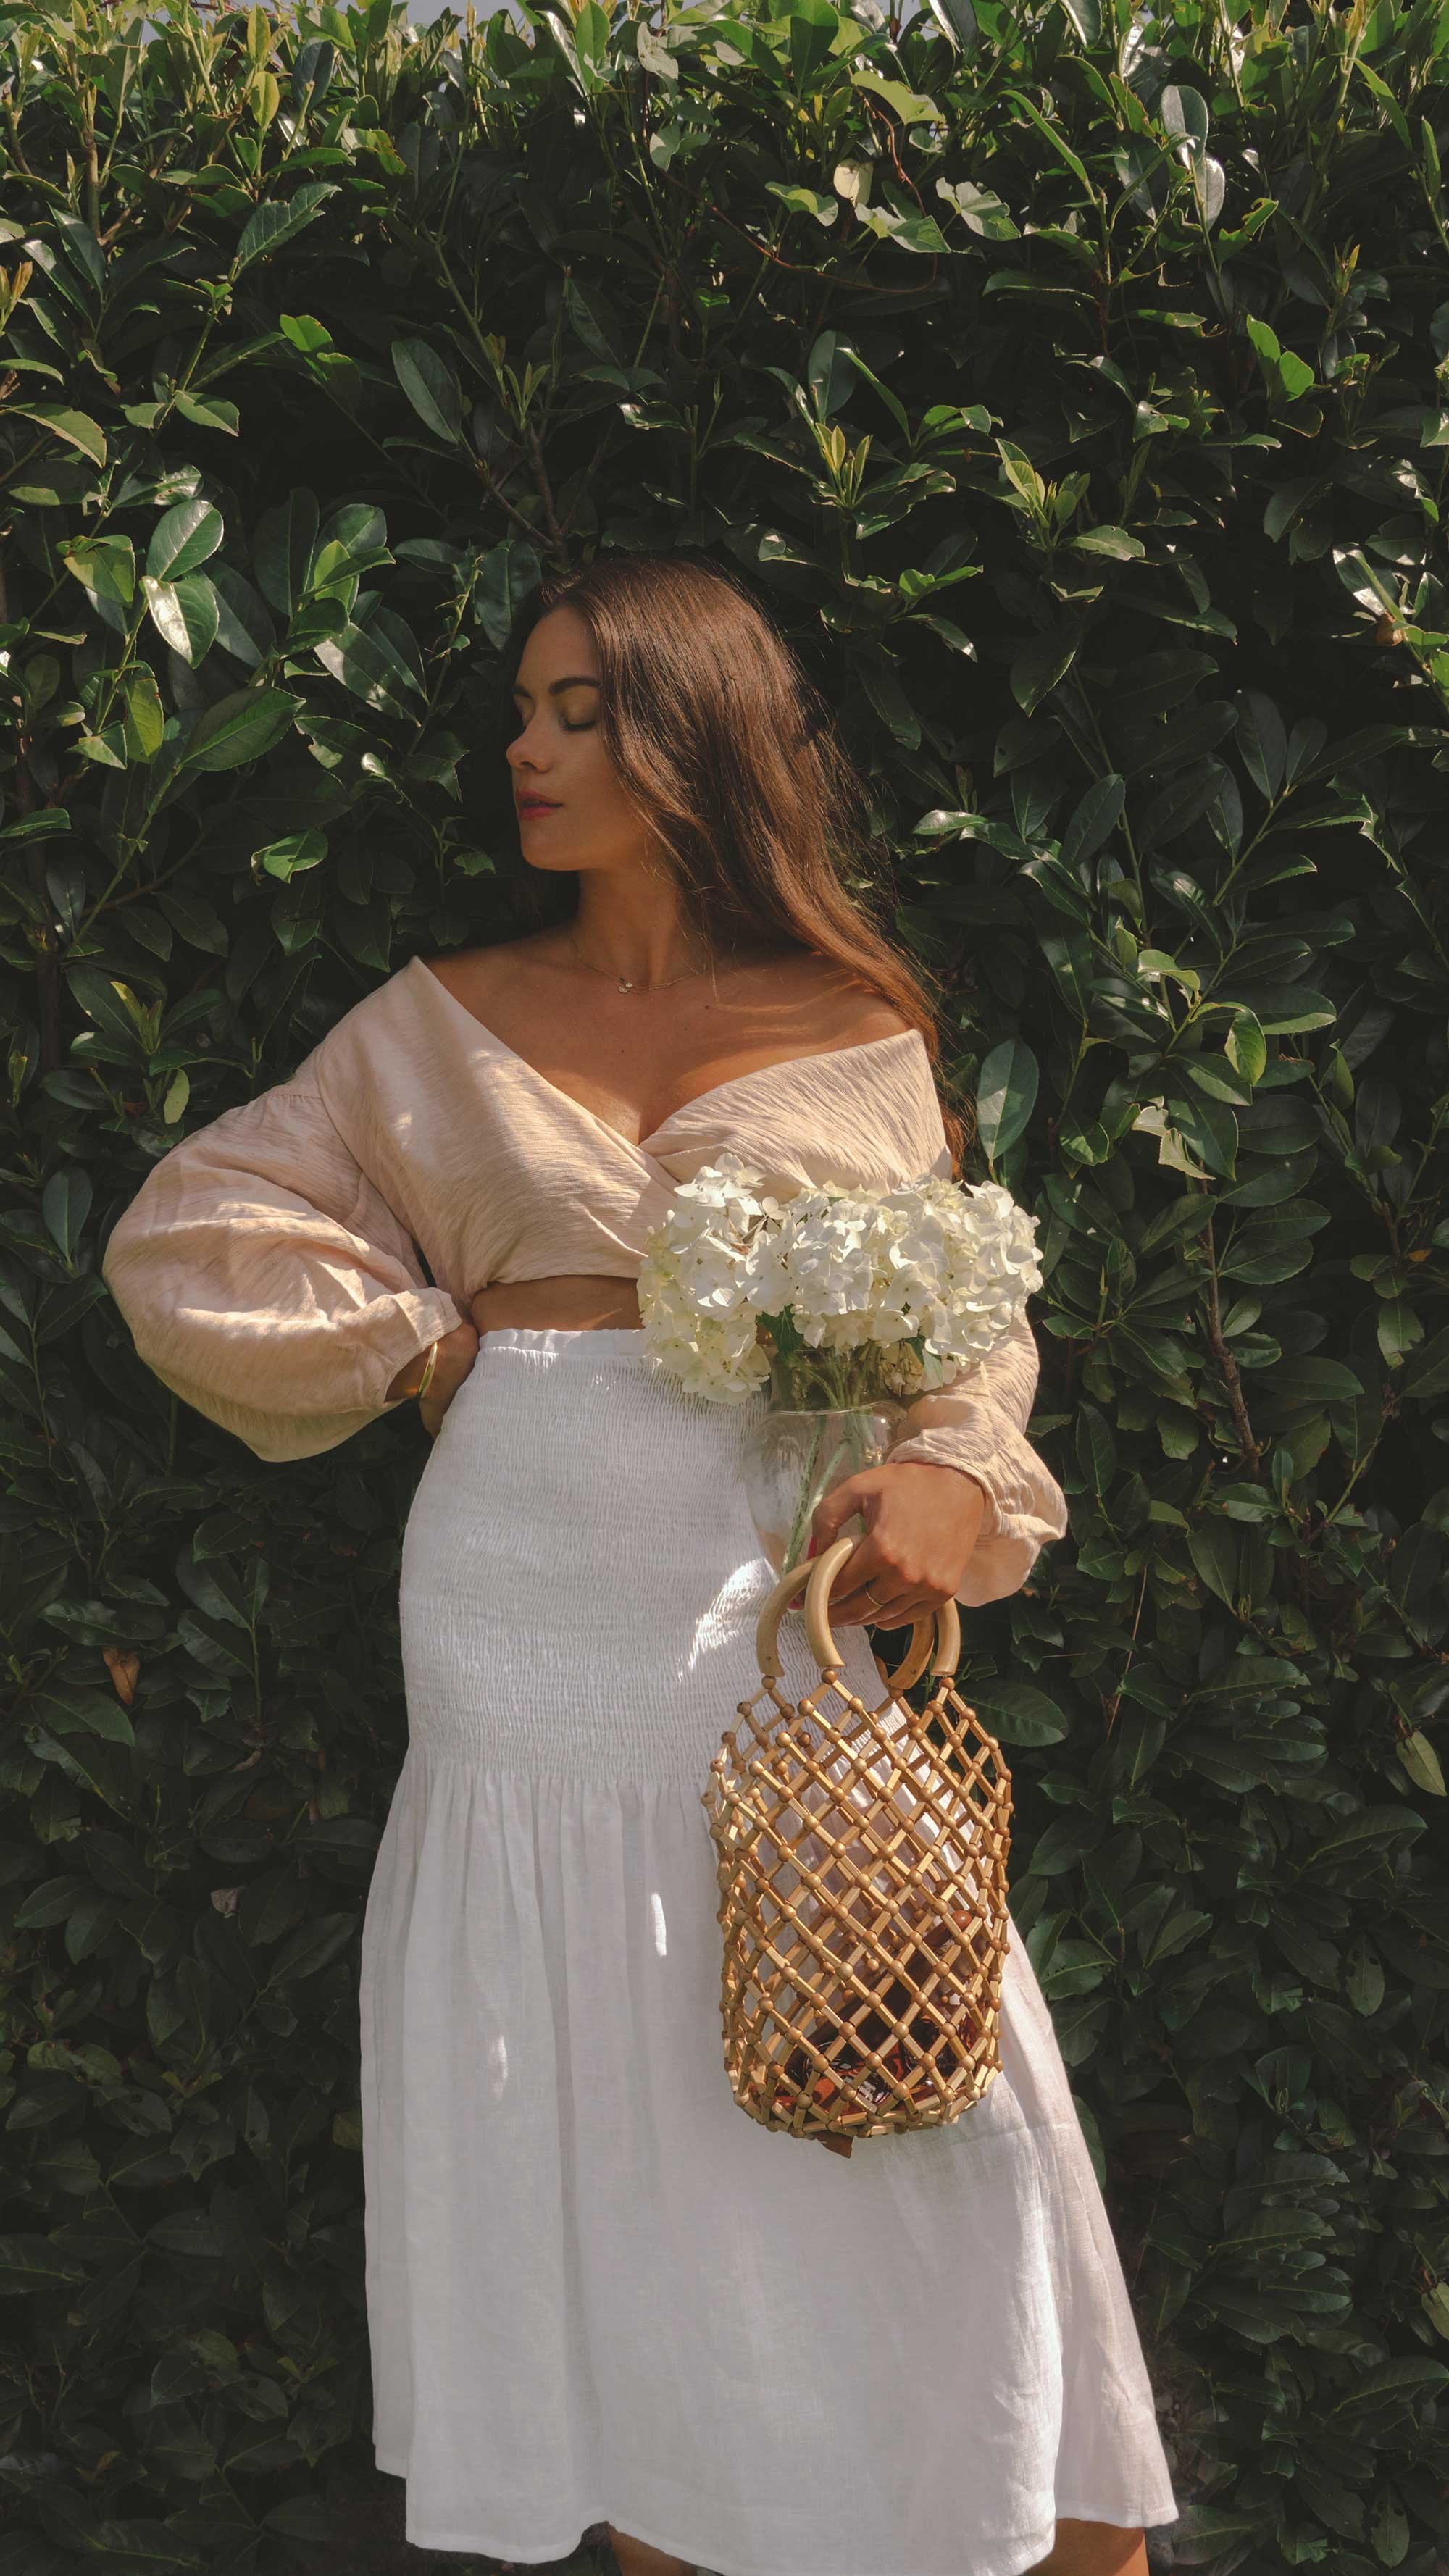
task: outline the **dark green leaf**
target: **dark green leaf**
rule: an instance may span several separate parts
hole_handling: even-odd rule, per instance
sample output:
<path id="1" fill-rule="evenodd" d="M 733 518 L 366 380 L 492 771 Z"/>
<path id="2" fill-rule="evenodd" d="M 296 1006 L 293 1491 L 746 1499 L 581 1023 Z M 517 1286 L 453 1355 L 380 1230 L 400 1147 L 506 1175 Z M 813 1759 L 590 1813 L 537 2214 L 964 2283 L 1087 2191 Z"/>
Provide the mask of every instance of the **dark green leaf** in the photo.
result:
<path id="1" fill-rule="evenodd" d="M 449 444 L 462 445 L 462 398 L 456 378 L 441 356 L 427 342 L 417 338 L 393 342 L 390 354 L 394 371 L 415 412 L 432 433 Z M 824 0 L 815 0 L 815 5 L 824 5 Z"/>
<path id="2" fill-rule="evenodd" d="M 1063 866 L 1075 870 L 1098 850 L 1116 828 L 1125 799 L 1125 781 L 1120 775 L 1112 773 L 1096 781 L 1079 803 L 1062 837 L 1060 855 Z"/>

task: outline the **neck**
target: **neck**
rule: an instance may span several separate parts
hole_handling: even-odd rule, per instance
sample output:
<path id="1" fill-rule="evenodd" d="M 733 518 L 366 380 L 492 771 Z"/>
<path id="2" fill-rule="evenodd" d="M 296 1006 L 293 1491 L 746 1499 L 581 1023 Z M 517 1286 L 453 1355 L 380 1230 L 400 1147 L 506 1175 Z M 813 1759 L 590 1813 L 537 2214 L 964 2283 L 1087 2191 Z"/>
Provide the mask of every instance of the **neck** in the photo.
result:
<path id="1" fill-rule="evenodd" d="M 710 946 L 684 914 L 672 887 L 655 879 L 603 884 L 587 874 L 580 879 L 578 910 L 568 932 L 579 957 L 589 965 L 625 979 L 643 988 L 706 970 L 711 962 Z"/>

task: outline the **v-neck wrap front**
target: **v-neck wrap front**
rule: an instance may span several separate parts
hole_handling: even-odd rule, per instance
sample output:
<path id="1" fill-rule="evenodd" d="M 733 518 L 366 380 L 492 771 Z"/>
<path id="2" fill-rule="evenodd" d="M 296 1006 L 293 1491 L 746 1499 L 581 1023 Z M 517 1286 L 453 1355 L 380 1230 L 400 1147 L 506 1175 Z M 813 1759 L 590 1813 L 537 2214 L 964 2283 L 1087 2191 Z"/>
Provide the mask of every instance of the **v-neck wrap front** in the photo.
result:
<path id="1" fill-rule="evenodd" d="M 112 1229 L 101 1266 L 142 1358 L 171 1391 L 268 1460 L 300 1459 L 339 1444 L 389 1408 L 387 1389 L 406 1362 L 468 1315 L 470 1298 L 485 1285 L 568 1275 L 638 1277 L 647 1239 L 677 1184 L 732 1148 L 781 1196 L 815 1184 L 892 1188 L 951 1167 L 929 1056 L 916 1030 L 799 1056 L 727 1078 L 675 1108 L 637 1144 L 562 1089 L 484 1026 L 416 956 L 342 1016 L 289 1077 L 180 1139 L 149 1174 Z M 1039 1370 L 1035 1341 L 1025 1320 L 989 1356 L 915 1408 L 892 1458 L 955 1466 L 979 1482 L 989 1512 L 959 1597 L 976 1604 L 1019 1589 L 1042 1545 L 1067 1528 L 1062 1492 L 1025 1436 Z"/>

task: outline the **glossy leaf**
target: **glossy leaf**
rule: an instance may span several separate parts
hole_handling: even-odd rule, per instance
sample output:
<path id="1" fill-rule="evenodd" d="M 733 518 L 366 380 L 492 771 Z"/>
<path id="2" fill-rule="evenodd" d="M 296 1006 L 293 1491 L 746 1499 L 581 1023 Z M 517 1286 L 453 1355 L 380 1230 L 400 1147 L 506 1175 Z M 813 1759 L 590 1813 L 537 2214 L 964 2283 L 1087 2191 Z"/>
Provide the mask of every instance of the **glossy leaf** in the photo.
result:
<path id="1" fill-rule="evenodd" d="M 1019 1042 L 1010 1041 L 992 1050 L 982 1064 L 976 1095 L 976 1122 L 983 1150 L 993 1162 L 1009 1150 L 1026 1130 L 1036 1101 L 1039 1083 L 1039 1068 L 1030 1048 Z"/>
<path id="2" fill-rule="evenodd" d="M 0 1597 L 10 1690 L 0 1769 L 13 1993 L 5 2118 L 17 2209 L 8 2328 L 10 2551 L 139 2566 L 345 2561 L 362 2296 L 356 1938 L 404 1737 L 397 1552 L 427 1444 L 407 1407 L 304 1459 L 260 1461 L 142 1365 L 101 1268 L 115 1219 L 176 1144 L 277 1083 L 405 961 L 518 936 L 507 659 L 538 578 L 682 553 L 726 568 L 765 607 L 863 786 L 855 827 L 819 833 L 821 867 L 926 975 L 967 1179 L 997 1178 L 1038 1220 L 1031 1440 L 1064 1491 L 1070 1526 L 1001 1597 L 964 1611 L 961 1685 L 1010 1763 L 1012 1943 L 1036 1965 L 1145 2336 L 1184 2513 L 1163 2551 L 1203 2570 L 1429 2568 L 1442 2545 L 1449 2309 L 1445 1668 L 1449 1645 L 1449 614 L 1445 605 L 1444 0 L 1337 11 L 932 0 L 916 12 L 550 9 L 402 26 L 395 0 L 219 12 L 205 42 L 60 0 L 41 33 L 13 8 L 5 187 L 4 969 Z M 750 668 L 706 759 L 686 720 L 701 629 L 629 701 L 650 783 L 724 777 L 750 708 Z M 710 789 L 705 820 L 741 885 L 770 872 L 804 726 L 779 686 L 749 833 Z"/>

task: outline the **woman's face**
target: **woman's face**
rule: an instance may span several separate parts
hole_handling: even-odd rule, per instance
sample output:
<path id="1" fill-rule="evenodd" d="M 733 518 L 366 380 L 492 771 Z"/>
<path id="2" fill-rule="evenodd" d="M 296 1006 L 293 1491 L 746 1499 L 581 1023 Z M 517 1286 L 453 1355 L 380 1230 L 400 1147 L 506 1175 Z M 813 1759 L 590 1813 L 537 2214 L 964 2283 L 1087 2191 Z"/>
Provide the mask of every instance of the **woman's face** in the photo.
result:
<path id="1" fill-rule="evenodd" d="M 523 858 L 539 869 L 576 870 L 635 868 L 646 854 L 651 836 L 644 819 L 626 796 L 606 756 L 598 726 L 599 688 L 597 661 L 587 625 L 579 612 L 564 603 L 544 614 L 529 635 L 512 695 L 520 729 L 507 747 Z"/>

